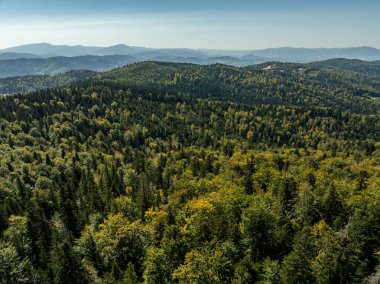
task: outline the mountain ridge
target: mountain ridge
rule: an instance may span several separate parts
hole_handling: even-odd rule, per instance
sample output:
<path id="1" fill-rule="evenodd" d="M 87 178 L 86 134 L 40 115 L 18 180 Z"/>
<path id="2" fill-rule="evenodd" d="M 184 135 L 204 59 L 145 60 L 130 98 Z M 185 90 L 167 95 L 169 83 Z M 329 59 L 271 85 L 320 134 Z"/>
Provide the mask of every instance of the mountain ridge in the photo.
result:
<path id="1" fill-rule="evenodd" d="M 180 63 L 189 63 L 206 65 L 219 63 L 233 66 L 242 67 L 274 61 L 279 62 L 309 63 L 340 58 L 370 61 L 380 61 L 380 50 L 365 46 L 353 48 L 319 48 L 315 49 L 286 47 L 282 48 L 272 48 L 254 51 L 231 51 L 181 48 L 172 49 L 168 48 L 159 49 L 131 46 L 121 44 L 108 47 L 53 45 L 45 43 L 21 46 L 0 50 L 0 78 L 29 75 L 52 74 L 84 69 L 101 72 L 132 63 L 146 61 L 156 61 Z M 379 76 L 375 62 L 366 75 Z M 355 71 L 366 72 L 357 66 Z M 339 68 L 347 68 L 352 71 L 349 66 Z"/>
<path id="2" fill-rule="evenodd" d="M 196 55 L 198 57 L 205 57 L 230 56 L 242 59 L 245 57 L 254 56 L 264 59 L 268 59 L 284 61 L 292 60 L 295 62 L 305 63 L 313 61 L 342 57 L 351 59 L 374 60 L 380 60 L 380 49 L 367 46 L 340 48 L 309 48 L 287 47 L 271 48 L 256 50 L 228 50 L 206 49 L 174 48 L 151 48 L 119 44 L 106 47 L 77 45 L 72 46 L 68 45 L 54 45 L 46 43 L 38 43 L 11 47 L 0 50 L 0 54 L 5 52 L 26 53 L 31 53 L 41 57 L 68 56 L 101 55 L 134 55 L 147 52 L 156 52 L 167 55 L 171 55 L 178 54 L 182 57 L 188 57 Z"/>

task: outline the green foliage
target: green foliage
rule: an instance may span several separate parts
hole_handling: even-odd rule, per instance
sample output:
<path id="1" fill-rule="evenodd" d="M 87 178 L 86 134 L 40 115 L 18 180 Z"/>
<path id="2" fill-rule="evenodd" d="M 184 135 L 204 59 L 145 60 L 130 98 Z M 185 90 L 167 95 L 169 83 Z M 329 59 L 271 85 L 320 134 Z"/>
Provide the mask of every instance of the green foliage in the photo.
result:
<path id="1" fill-rule="evenodd" d="M 380 127 L 377 101 L 365 95 L 354 97 L 352 88 L 359 88 L 355 80 L 350 87 L 345 86 L 349 76 L 345 73 L 309 70 L 303 76 L 299 66 L 281 65 L 266 71 L 259 66 L 242 69 L 223 66 L 200 66 L 147 62 L 97 75 L 95 79 L 74 86 L 0 98 L 0 273 L 4 283 L 167 283 L 361 283 L 363 279 L 376 280 L 378 276 L 380 240 L 380 166 Z M 373 91 L 377 86 L 364 82 L 362 88 Z M 329 84 L 321 84 L 322 76 Z"/>
<path id="2" fill-rule="evenodd" d="M 173 273 L 173 280 L 182 283 L 230 283 L 233 275 L 233 264 L 236 257 L 236 248 L 230 243 L 225 243 L 221 244 L 209 244 L 204 248 L 193 250 L 186 254 L 184 264 L 178 267 Z"/>
<path id="3" fill-rule="evenodd" d="M 60 284 L 69 283 L 88 283 L 86 273 L 84 268 L 82 264 L 70 244 L 66 242 L 62 244 L 58 244 L 54 246 L 51 254 L 52 264 L 52 270 L 54 279 L 54 283 Z"/>
<path id="4" fill-rule="evenodd" d="M 17 252 L 16 248 L 9 244 L 4 243 L 0 243 L 0 283 L 8 284 L 9 283 L 30 283 L 32 280 L 31 269 L 30 264 L 27 258 L 22 259 Z"/>
<path id="5" fill-rule="evenodd" d="M 242 218 L 240 226 L 242 239 L 242 243 L 246 248 L 245 254 L 255 261 L 262 261 L 264 258 L 269 257 L 276 256 L 277 252 L 276 235 L 276 229 L 279 225 L 278 218 L 274 213 L 274 211 L 266 201 L 257 199 L 252 202 L 248 208 L 243 211 Z"/>

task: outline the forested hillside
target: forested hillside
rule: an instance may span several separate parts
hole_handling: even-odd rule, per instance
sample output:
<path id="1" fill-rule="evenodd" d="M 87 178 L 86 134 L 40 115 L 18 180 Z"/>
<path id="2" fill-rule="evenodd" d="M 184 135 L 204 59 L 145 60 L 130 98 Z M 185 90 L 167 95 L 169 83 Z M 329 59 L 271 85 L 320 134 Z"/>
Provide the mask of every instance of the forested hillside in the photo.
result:
<path id="1" fill-rule="evenodd" d="M 329 68 L 328 64 L 318 67 L 312 67 L 308 65 L 273 62 L 242 68 L 223 65 L 203 65 L 150 62 L 144 62 L 98 74 L 88 71 L 74 71 L 54 76 L 31 76 L 0 79 L 0 94 L 25 93 L 42 89 L 60 87 L 66 84 L 80 82 L 87 78 L 94 78 L 89 83 L 108 84 L 115 88 L 123 88 L 134 87 L 144 91 L 178 93 L 185 93 L 193 97 L 202 98 L 206 97 L 246 104 L 259 103 L 287 105 L 335 107 L 362 113 L 379 113 L 380 77 L 373 77 L 362 74 Z"/>
<path id="2" fill-rule="evenodd" d="M 39 75 L 29 76 L 13 77 L 0 79 L 0 95 L 9 94 L 23 93 L 24 94 L 39 90 L 55 88 L 61 87 L 68 86 L 76 82 L 91 78 L 91 77 L 97 73 L 95 72 L 83 70 L 77 70 L 71 71 L 61 74 L 53 75 Z"/>
<path id="3" fill-rule="evenodd" d="M 342 70 L 355 72 L 375 77 L 380 77 L 380 61 L 375 61 L 369 62 L 360 60 L 350 59 L 352 60 L 340 58 L 342 59 L 333 59 L 317 62 L 310 63 L 309 66 L 316 67 L 316 68 L 325 67 Z"/>
<path id="4" fill-rule="evenodd" d="M 222 65 L 212 65 L 204 66 L 198 65 L 152 62 L 134 64 L 97 75 L 94 80 L 102 84 L 106 83 L 118 88 L 125 88 L 130 85 L 146 91 L 157 91 L 173 93 L 184 93 L 197 98 L 209 98 L 246 104 L 255 104 L 259 103 L 280 105 L 332 107 L 360 113 L 379 113 L 380 79 L 367 77 L 356 73 L 327 69 L 311 69 L 299 64 L 281 63 L 274 62 L 251 66 L 246 68 L 240 68 Z"/>
<path id="5" fill-rule="evenodd" d="M 146 62 L 100 74 L 81 82 L 23 95 L 0 97 L 0 283 L 376 283 L 380 277 L 380 145 L 379 82 L 374 78 L 343 71 L 312 68 L 306 69 L 300 65 L 272 63 L 246 68 Z"/>

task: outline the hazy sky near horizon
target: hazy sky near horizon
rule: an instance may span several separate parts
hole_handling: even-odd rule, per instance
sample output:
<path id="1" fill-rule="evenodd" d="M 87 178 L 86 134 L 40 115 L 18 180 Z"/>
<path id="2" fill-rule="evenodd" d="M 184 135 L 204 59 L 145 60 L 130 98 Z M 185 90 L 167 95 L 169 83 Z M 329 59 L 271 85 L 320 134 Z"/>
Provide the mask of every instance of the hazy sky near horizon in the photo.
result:
<path id="1" fill-rule="evenodd" d="M 256 49 L 285 46 L 300 47 L 342 47 L 367 45 L 380 48 L 380 0 L 240 0 L 194 0 L 190 1 L 170 0 L 52 0 L 0 0 L 0 48 L 24 44 L 43 42 L 74 45 L 76 44 L 106 46 L 122 43 L 130 45 L 152 47 L 178 47 L 228 49 Z"/>

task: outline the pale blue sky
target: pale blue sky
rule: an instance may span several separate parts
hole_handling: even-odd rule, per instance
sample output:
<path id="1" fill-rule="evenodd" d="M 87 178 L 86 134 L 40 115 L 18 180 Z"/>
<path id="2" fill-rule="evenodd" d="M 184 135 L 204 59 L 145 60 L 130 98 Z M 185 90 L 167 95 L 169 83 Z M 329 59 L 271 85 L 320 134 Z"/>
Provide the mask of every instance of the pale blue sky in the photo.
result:
<path id="1" fill-rule="evenodd" d="M 161 1 L 141 0 L 0 0 L 0 48 L 29 43 L 46 42 L 57 44 L 75 44 L 107 46 L 120 43 L 150 47 L 178 47 L 232 49 L 256 49 L 285 46 L 304 47 L 342 47 L 367 45 L 380 48 L 380 1 L 371 0 L 321 0 L 317 1 L 295 0 L 237 0 L 233 1 L 219 0 L 202 0 L 183 1 L 165 0 Z"/>

